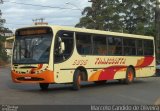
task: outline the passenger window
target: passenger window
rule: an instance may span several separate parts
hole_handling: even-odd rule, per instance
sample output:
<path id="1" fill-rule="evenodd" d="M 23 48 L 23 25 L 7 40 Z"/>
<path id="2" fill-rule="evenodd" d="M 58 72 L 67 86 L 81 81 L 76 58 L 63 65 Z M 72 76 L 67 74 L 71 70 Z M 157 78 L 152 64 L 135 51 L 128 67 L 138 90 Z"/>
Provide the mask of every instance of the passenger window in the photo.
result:
<path id="1" fill-rule="evenodd" d="M 136 46 L 137 54 L 138 56 L 142 56 L 144 52 L 143 44 L 143 40 L 137 40 L 137 48 Z"/>
<path id="2" fill-rule="evenodd" d="M 124 51 L 124 55 L 134 55 L 132 56 L 136 55 L 136 48 L 135 39 L 125 38 L 123 38 L 123 43 Z"/>
<path id="3" fill-rule="evenodd" d="M 91 55 L 92 54 L 92 50 L 91 35 L 90 34 L 78 33 L 76 33 L 76 41 L 77 47 L 76 45 L 78 53 L 82 55 Z"/>
<path id="4" fill-rule="evenodd" d="M 151 40 L 144 40 L 144 55 L 153 55 L 154 50 L 153 52 L 154 49 L 153 46 L 153 41 Z"/>
<path id="5" fill-rule="evenodd" d="M 106 55 L 107 54 L 107 50 L 106 37 L 104 36 L 99 35 L 95 35 L 94 37 L 93 35 L 93 55 Z"/>
<path id="6" fill-rule="evenodd" d="M 116 37 L 108 37 L 108 55 L 122 55 L 122 38 Z"/>

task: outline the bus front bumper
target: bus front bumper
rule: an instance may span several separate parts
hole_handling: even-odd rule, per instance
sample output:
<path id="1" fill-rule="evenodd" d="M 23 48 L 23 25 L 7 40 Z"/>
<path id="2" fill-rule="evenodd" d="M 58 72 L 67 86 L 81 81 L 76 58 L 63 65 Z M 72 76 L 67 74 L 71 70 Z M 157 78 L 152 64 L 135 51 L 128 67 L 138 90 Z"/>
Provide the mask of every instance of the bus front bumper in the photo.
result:
<path id="1" fill-rule="evenodd" d="M 54 75 L 53 71 L 51 71 L 47 70 L 41 73 L 37 74 L 20 74 L 12 70 L 11 72 L 12 80 L 13 82 L 18 83 L 54 83 Z"/>

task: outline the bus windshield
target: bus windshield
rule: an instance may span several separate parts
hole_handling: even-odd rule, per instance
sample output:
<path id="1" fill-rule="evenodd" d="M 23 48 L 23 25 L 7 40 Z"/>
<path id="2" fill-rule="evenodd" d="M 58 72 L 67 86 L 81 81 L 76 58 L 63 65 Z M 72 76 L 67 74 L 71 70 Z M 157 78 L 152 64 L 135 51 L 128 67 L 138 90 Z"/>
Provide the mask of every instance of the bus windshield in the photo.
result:
<path id="1" fill-rule="evenodd" d="M 21 36 L 17 36 L 15 41 L 13 53 L 13 63 L 16 64 L 31 64 L 44 63 L 48 63 L 49 59 L 50 48 L 52 39 L 52 34 L 43 34 L 41 35 L 37 35 Z"/>

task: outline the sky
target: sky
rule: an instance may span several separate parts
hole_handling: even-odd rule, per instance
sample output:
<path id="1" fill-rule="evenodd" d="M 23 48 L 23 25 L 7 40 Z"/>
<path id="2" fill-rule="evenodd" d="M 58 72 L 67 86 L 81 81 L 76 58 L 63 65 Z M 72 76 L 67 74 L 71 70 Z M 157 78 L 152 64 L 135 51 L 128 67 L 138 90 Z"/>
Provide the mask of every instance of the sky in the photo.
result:
<path id="1" fill-rule="evenodd" d="M 56 25 L 71 26 L 75 26 L 76 23 L 78 23 L 80 18 L 82 17 L 81 12 L 84 8 L 84 7 L 89 6 L 92 4 L 87 1 L 89 0 L 4 0 L 4 4 L 0 4 L 0 9 L 2 13 L 2 18 L 6 20 L 6 23 L 3 25 L 13 31 L 15 31 L 15 29 L 22 27 L 33 25 L 33 21 L 31 20 L 38 18 L 42 18 L 46 19 L 44 21 L 49 23 L 50 24 Z M 40 5 L 54 7 L 59 7 L 61 8 L 56 8 L 42 7 L 27 5 L 18 4 L 16 3 L 31 4 L 36 5 Z M 60 9 L 62 8 L 71 8 L 69 9 Z"/>

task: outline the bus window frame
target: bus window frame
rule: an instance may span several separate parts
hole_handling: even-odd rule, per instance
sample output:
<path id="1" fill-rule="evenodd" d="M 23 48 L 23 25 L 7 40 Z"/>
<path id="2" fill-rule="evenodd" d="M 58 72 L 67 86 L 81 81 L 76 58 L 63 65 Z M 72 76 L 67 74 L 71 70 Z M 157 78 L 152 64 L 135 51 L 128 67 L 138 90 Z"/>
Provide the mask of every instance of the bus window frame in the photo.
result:
<path id="1" fill-rule="evenodd" d="M 90 56 L 88 55 L 93 56 L 94 56 L 93 53 L 93 34 L 92 33 L 88 33 L 84 32 L 86 33 L 82 32 L 75 32 L 75 39 L 76 49 L 78 54 L 81 55 Z M 90 35 L 90 39 L 91 45 L 90 43 L 91 47 L 91 49 L 90 53 L 92 54 L 80 54 L 77 47 L 78 43 L 77 45 L 77 33 L 80 33 L 86 35 Z"/>
<path id="2" fill-rule="evenodd" d="M 74 52 L 75 44 L 75 32 L 74 31 L 66 30 L 58 30 L 55 35 L 54 42 L 53 55 L 53 63 L 56 64 L 62 63 L 66 61 L 71 58 Z M 73 46 L 70 56 L 66 59 L 56 62 L 55 61 L 55 50 L 56 44 L 56 40 L 59 36 L 58 35 L 61 31 L 64 32 L 68 32 L 73 33 Z M 65 49 L 66 49 L 66 48 L 65 47 Z M 62 53 L 62 55 L 63 55 L 63 54 Z"/>
<path id="3" fill-rule="evenodd" d="M 51 62 L 49 60 L 51 56 L 51 49 L 53 49 L 51 47 L 52 46 L 52 42 L 54 38 L 54 30 L 52 29 L 52 27 L 42 26 L 42 27 L 28 27 L 28 28 L 21 28 L 21 29 L 18 29 L 15 31 L 15 38 L 14 38 L 14 43 L 13 43 L 13 51 L 12 52 L 13 54 L 12 55 L 14 56 L 14 50 L 15 50 L 15 41 L 16 41 L 17 37 L 21 37 L 22 36 L 23 37 L 23 36 L 34 36 L 34 35 L 23 35 L 23 36 L 22 35 L 17 35 L 17 33 L 19 30 L 25 30 L 25 29 L 47 28 L 47 29 L 50 29 L 50 33 L 46 33 L 46 34 L 40 34 L 40 35 L 49 35 L 49 34 L 51 35 L 51 44 L 50 44 L 50 52 L 49 52 L 49 58 L 47 63 L 40 62 L 38 64 L 49 64 Z M 12 62 L 12 64 L 28 64 L 28 63 L 14 63 L 13 60 L 14 57 L 13 56 L 11 62 Z M 17 56 L 16 56 L 16 59 L 17 59 Z M 17 54 L 16 54 L 17 55 Z M 35 63 L 34 63 L 35 64 Z"/>
<path id="4" fill-rule="evenodd" d="M 150 56 L 154 56 L 154 51 L 155 49 L 154 44 L 154 40 L 152 39 L 145 39 L 141 38 L 143 39 L 139 38 L 130 37 L 120 36 L 111 35 L 107 34 L 109 35 L 99 34 L 90 33 L 82 32 L 75 32 L 75 46 L 77 47 L 75 47 L 79 55 L 92 56 L 131 56 L 135 57 Z M 81 33 L 90 35 L 89 34 L 91 35 L 91 42 L 92 50 L 91 48 L 92 52 L 91 50 L 92 53 L 90 54 L 81 54 L 78 52 L 77 45 L 77 40 L 76 33 Z M 105 36 L 107 44 L 106 43 L 107 47 L 107 53 L 108 54 L 104 55 L 93 54 L 93 47 L 94 47 L 93 40 L 93 36 L 97 36 L 95 35 L 101 36 Z M 108 36 L 114 37 L 117 38 L 121 38 L 122 42 L 122 54 L 120 55 L 108 55 L 109 46 L 108 43 Z M 134 39 L 135 41 L 135 48 L 134 46 L 135 50 L 135 54 L 133 55 L 134 54 L 128 55 L 124 55 L 124 38 L 129 39 Z M 144 52 L 144 40 L 152 41 L 152 55 L 145 55 Z M 143 48 L 142 46 L 143 52 L 143 54 L 142 55 L 138 55 L 137 52 L 137 40 L 142 40 L 142 44 Z"/>

